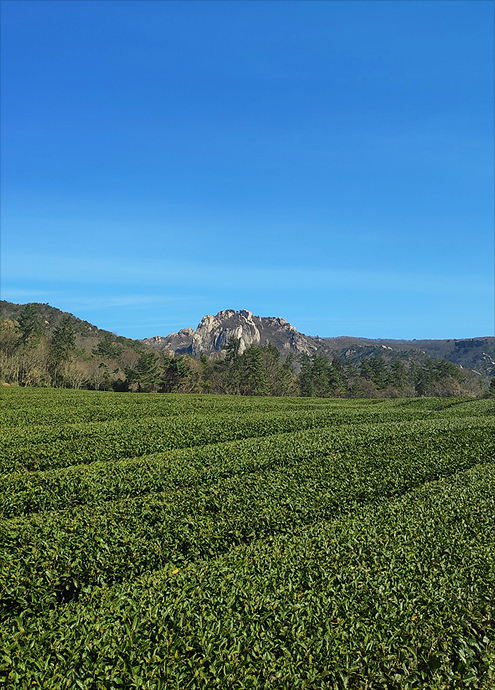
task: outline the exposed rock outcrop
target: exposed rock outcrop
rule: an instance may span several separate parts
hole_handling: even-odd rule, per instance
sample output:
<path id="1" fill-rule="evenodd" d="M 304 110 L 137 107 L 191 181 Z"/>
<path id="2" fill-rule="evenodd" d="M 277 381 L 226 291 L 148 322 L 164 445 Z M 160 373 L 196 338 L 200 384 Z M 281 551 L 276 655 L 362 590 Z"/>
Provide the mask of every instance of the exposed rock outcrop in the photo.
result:
<path id="1" fill-rule="evenodd" d="M 265 345 L 270 343 L 280 351 L 283 359 L 290 353 L 297 355 L 305 353 L 311 354 L 319 348 L 315 339 L 301 334 L 289 323 L 282 318 L 253 316 L 252 312 L 245 310 L 222 310 L 216 316 L 208 315 L 203 317 L 195 331 L 191 329 L 183 329 L 177 333 L 170 334 L 166 337 L 156 336 L 142 341 L 160 350 L 165 350 L 178 354 L 189 353 L 198 358 L 202 352 L 209 356 L 223 357 L 225 352 L 224 348 L 232 336 L 240 340 L 240 354 L 252 344 L 257 345 Z"/>
<path id="2" fill-rule="evenodd" d="M 158 350 L 165 350 L 170 354 L 178 355 L 192 352 L 191 351 L 191 343 L 194 332 L 194 330 L 190 328 L 185 328 L 176 333 L 172 333 L 165 338 L 161 336 L 156 336 L 144 339 L 143 342 L 150 345 Z"/>
<path id="3" fill-rule="evenodd" d="M 383 357 L 390 359 L 399 354 L 403 360 L 424 361 L 427 357 L 443 358 L 472 371 L 486 382 L 495 375 L 495 338 L 486 337 L 456 340 L 413 340 L 371 339 L 346 336 L 327 338 L 311 337 L 298 332 L 296 328 L 282 318 L 254 316 L 250 311 L 227 309 L 214 315 L 205 315 L 196 329 L 186 328 L 165 337 L 157 336 L 145 339 L 142 342 L 175 355 L 188 354 L 198 357 L 203 353 L 212 358 L 223 358 L 226 352 L 223 348 L 233 336 L 239 339 L 241 353 L 251 344 L 264 346 L 269 343 L 278 349 L 283 360 L 291 353 L 296 356 L 303 354 L 325 353 L 331 357 L 337 356 L 343 361 L 353 362 L 356 367 L 363 357 Z"/>

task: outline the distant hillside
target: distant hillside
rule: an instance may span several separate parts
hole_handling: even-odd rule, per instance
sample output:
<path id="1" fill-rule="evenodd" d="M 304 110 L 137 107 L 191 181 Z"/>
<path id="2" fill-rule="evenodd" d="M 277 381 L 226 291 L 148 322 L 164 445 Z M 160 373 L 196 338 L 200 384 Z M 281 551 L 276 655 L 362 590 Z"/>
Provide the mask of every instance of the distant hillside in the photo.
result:
<path id="1" fill-rule="evenodd" d="M 11 385 L 32 386 L 50 386 L 120 391 L 201 392 L 249 395 L 292 395 L 350 397 L 397 397 L 471 395 L 485 395 L 495 374 L 494 337 L 459 340 L 436 340 L 416 341 L 376 340 L 346 336 L 335 338 L 311 337 L 298 332 L 296 328 L 280 317 L 259 317 L 246 310 L 226 310 L 203 318 L 196 329 L 186 328 L 165 337 L 157 336 L 140 341 L 119 336 L 46 304 L 32 303 L 23 305 L 0 301 L 0 382 Z"/>
<path id="2" fill-rule="evenodd" d="M 379 353 L 380 349 L 395 353 L 421 358 L 422 355 L 438 359 L 445 359 L 465 369 L 471 370 L 485 379 L 495 376 L 495 337 L 490 336 L 467 339 L 426 340 L 403 340 L 354 338 L 345 336 L 341 337 L 324 339 L 331 349 L 340 353 L 344 356 L 368 356 L 372 353 Z"/>
<path id="3" fill-rule="evenodd" d="M 0 380 L 25 385 L 60 385 L 77 388 L 83 386 L 98 389 L 118 388 L 124 385 L 127 368 L 135 364 L 141 353 L 149 349 L 140 341 L 123 337 L 97 327 L 68 313 L 43 303 L 16 304 L 0 300 Z"/>
<path id="4" fill-rule="evenodd" d="M 56 327 L 58 326 L 64 317 L 69 317 L 74 327 L 76 334 L 81 345 L 85 346 L 85 349 L 90 349 L 100 340 L 106 338 L 127 346 L 142 349 L 140 345 L 141 341 L 118 336 L 114 333 L 101 329 L 94 325 L 75 316 L 71 313 L 62 311 L 45 303 L 30 303 L 36 311 L 37 319 L 44 334 L 51 335 Z M 16 320 L 27 305 L 8 302 L 0 299 L 0 319 L 11 319 Z"/>
<path id="5" fill-rule="evenodd" d="M 264 346 L 269 343 L 278 349 L 283 359 L 290 353 L 296 356 L 325 353 L 356 364 L 366 357 L 375 356 L 389 360 L 395 357 L 422 362 L 429 358 L 445 359 L 471 372 L 485 383 L 495 374 L 495 337 L 487 337 L 457 340 L 412 340 L 370 339 L 345 336 L 330 338 L 313 337 L 299 333 L 296 328 L 282 318 L 254 316 L 249 310 L 223 310 L 215 316 L 209 315 L 203 317 L 196 330 L 186 328 L 165 337 L 159 336 L 144 339 L 143 343 L 175 355 L 189 354 L 198 358 L 202 352 L 207 356 L 221 358 L 225 356 L 224 347 L 231 337 L 239 338 L 241 354 L 250 344 Z"/>

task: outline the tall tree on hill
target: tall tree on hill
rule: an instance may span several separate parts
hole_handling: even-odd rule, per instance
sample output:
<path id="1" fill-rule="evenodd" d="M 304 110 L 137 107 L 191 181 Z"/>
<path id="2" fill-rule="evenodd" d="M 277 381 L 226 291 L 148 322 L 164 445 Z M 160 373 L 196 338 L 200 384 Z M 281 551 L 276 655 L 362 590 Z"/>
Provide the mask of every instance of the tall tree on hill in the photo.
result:
<path id="1" fill-rule="evenodd" d="M 388 380 L 388 375 L 386 366 L 384 361 L 382 357 L 378 357 L 370 357 L 368 361 L 371 371 L 371 380 L 376 386 L 378 390 L 382 390 L 386 387 Z"/>
<path id="2" fill-rule="evenodd" d="M 30 303 L 24 306 L 17 320 L 19 330 L 21 334 L 21 341 L 25 346 L 28 342 L 33 345 L 38 343 L 43 331 L 38 319 L 38 315 L 35 305 Z"/>
<path id="3" fill-rule="evenodd" d="M 76 339 L 71 316 L 64 316 L 59 324 L 53 332 L 51 339 L 51 355 L 55 364 L 58 364 L 69 359 L 75 349 Z"/>
<path id="4" fill-rule="evenodd" d="M 225 362 L 235 365 L 237 362 L 240 355 L 240 339 L 236 338 L 235 336 L 231 336 L 227 344 L 222 346 L 222 348 L 226 353 Z"/>
<path id="5" fill-rule="evenodd" d="M 187 361 L 184 357 L 173 357 L 163 352 L 161 361 L 163 369 L 160 378 L 160 392 L 174 392 L 191 374 L 191 368 Z"/>
<path id="6" fill-rule="evenodd" d="M 105 357 L 113 359 L 119 356 L 122 352 L 122 347 L 114 343 L 109 335 L 105 335 L 103 339 L 99 341 L 97 345 L 92 351 L 93 354 L 98 356 Z"/>
<path id="7" fill-rule="evenodd" d="M 327 397 L 332 394 L 332 390 L 330 381 L 331 377 L 331 368 L 329 358 L 323 354 L 315 354 L 310 357 L 303 356 L 301 362 L 301 371 L 299 377 L 299 383 L 301 394 L 306 397 Z"/>
<path id="8" fill-rule="evenodd" d="M 329 384 L 331 393 L 333 396 L 340 397 L 344 395 L 346 390 L 346 378 L 344 370 L 338 357 L 334 356 L 332 360 L 330 369 L 328 371 Z"/>
<path id="9" fill-rule="evenodd" d="M 366 380 L 371 381 L 373 376 L 373 370 L 369 362 L 369 358 L 363 358 L 359 364 L 359 376 Z"/>
<path id="10" fill-rule="evenodd" d="M 311 361 L 308 355 L 302 355 L 300 359 L 301 369 L 298 378 L 298 383 L 300 390 L 300 394 L 304 397 L 313 397 L 315 393 L 315 388 L 312 375 L 312 366 Z"/>
<path id="11" fill-rule="evenodd" d="M 222 348 L 226 353 L 225 359 L 222 365 L 222 379 L 225 387 L 225 391 L 229 394 L 240 394 L 241 372 L 240 349 L 240 340 L 232 335 L 227 344 L 222 346 Z"/>
<path id="12" fill-rule="evenodd" d="M 289 353 L 282 365 L 279 377 L 279 382 L 281 391 L 278 395 L 293 396 L 297 395 L 297 389 L 295 380 L 294 363 L 295 358 L 293 353 Z"/>
<path id="13" fill-rule="evenodd" d="M 50 360 L 49 369 L 53 385 L 65 387 L 79 387 L 80 383 L 80 366 L 74 365 L 73 361 L 76 343 L 74 326 L 71 317 L 68 315 L 62 318 L 59 324 L 53 331 L 49 346 L 50 353 L 49 360 Z M 72 375 L 77 374 L 76 378 Z"/>
<path id="14" fill-rule="evenodd" d="M 407 383 L 407 370 L 405 365 L 403 361 L 399 358 L 395 358 L 392 362 L 390 367 L 389 378 L 391 385 L 395 387 L 397 390 L 402 391 L 406 387 Z"/>
<path id="15" fill-rule="evenodd" d="M 137 392 L 151 392 L 157 390 L 161 382 L 161 378 L 158 363 L 157 355 L 153 352 L 143 352 L 139 357 L 134 368 L 128 367 L 125 369 L 126 379 L 129 385 L 137 384 Z"/>
<path id="16" fill-rule="evenodd" d="M 292 396 L 297 395 L 297 389 L 295 385 L 295 378 L 293 369 L 294 355 L 290 352 L 284 362 L 280 362 L 280 354 L 277 348 L 270 344 L 261 347 L 263 362 L 270 392 L 270 395 L 279 396 Z"/>
<path id="17" fill-rule="evenodd" d="M 265 371 L 262 354 L 262 349 L 251 344 L 243 353 L 239 358 L 240 364 L 239 368 L 241 376 L 240 381 L 242 395 L 268 395 L 270 391 Z"/>

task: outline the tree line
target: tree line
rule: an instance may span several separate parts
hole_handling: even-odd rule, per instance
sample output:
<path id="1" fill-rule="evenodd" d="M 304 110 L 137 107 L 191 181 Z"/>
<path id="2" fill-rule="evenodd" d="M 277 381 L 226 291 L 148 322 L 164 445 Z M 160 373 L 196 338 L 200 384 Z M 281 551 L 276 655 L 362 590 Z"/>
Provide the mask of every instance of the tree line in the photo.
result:
<path id="1" fill-rule="evenodd" d="M 89 352 L 78 345 L 76 329 L 77 320 L 69 315 L 64 316 L 49 336 L 44 332 L 34 305 L 27 304 L 16 320 L 6 319 L 0 322 L 0 379 L 5 383 L 24 386 L 48 386 L 120 391 L 155 392 L 210 393 L 234 395 L 369 398 L 466 395 L 470 393 L 464 386 L 463 370 L 446 359 L 419 361 L 397 357 L 366 356 L 357 361 L 321 353 L 296 357 L 291 353 L 282 361 L 278 349 L 271 345 L 251 345 L 241 352 L 241 342 L 233 336 L 224 347 L 224 358 L 212 358 L 202 354 L 198 360 L 188 355 L 175 356 L 165 351 L 157 352 L 136 341 L 131 341 L 108 334 L 98 340 Z M 489 390 L 495 396 L 495 378 Z"/>
<path id="2" fill-rule="evenodd" d="M 212 359 L 202 355 L 198 362 L 187 356 L 173 357 L 167 354 L 150 352 L 141 355 L 135 368 L 127 371 L 127 383 L 135 390 L 167 392 L 206 392 L 239 395 L 363 398 L 441 396 L 462 395 L 468 392 L 462 387 L 463 377 L 462 371 L 454 364 L 446 360 L 429 360 L 425 363 L 407 362 L 397 358 L 387 362 L 381 357 L 372 356 L 363 358 L 357 365 L 350 362 L 342 363 L 338 357 L 331 358 L 326 354 L 303 355 L 297 359 L 291 354 L 282 362 L 278 350 L 270 344 L 262 346 L 251 345 L 240 354 L 240 341 L 232 337 L 225 349 L 226 353 L 224 360 Z"/>

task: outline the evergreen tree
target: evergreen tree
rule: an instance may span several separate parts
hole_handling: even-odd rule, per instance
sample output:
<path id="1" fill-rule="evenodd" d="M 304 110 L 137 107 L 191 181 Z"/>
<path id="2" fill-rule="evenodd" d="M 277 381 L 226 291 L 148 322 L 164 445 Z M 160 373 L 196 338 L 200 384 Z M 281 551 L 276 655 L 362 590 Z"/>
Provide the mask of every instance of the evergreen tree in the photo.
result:
<path id="1" fill-rule="evenodd" d="M 461 382 L 464 378 L 462 371 L 454 363 L 449 361 L 445 359 L 441 359 L 434 364 L 434 369 L 438 381 L 445 378 L 451 377 Z"/>
<path id="2" fill-rule="evenodd" d="M 315 388 L 312 373 L 312 364 L 308 355 L 302 355 L 300 359 L 301 369 L 298 378 L 298 383 L 302 397 L 313 397 L 315 394 Z"/>
<path id="3" fill-rule="evenodd" d="M 270 391 L 263 362 L 262 349 L 251 344 L 243 353 L 240 357 L 241 393 L 244 395 L 268 395 Z"/>
<path id="4" fill-rule="evenodd" d="M 334 356 L 331 363 L 331 366 L 328 372 L 328 376 L 330 389 L 332 395 L 341 397 L 344 393 L 346 388 L 346 379 L 344 370 L 338 357 Z"/>
<path id="5" fill-rule="evenodd" d="M 343 368 L 343 370 L 347 381 L 351 378 L 357 377 L 359 374 L 354 365 L 351 359 L 347 360 Z"/>
<path id="6" fill-rule="evenodd" d="M 222 377 L 226 392 L 230 394 L 240 394 L 241 375 L 240 348 L 240 340 L 232 336 L 227 344 L 221 347 L 226 351 L 226 356 L 223 365 Z"/>
<path id="7" fill-rule="evenodd" d="M 162 352 L 162 359 L 163 369 L 160 379 L 161 383 L 160 388 L 160 392 L 171 392 L 177 389 L 180 384 L 191 375 L 191 368 L 184 357 L 172 357 Z"/>
<path id="8" fill-rule="evenodd" d="M 405 388 L 407 381 L 407 370 L 404 363 L 401 359 L 397 358 L 392 361 L 389 376 L 389 380 L 390 384 L 399 390 Z"/>
<path id="9" fill-rule="evenodd" d="M 51 352 L 52 358 L 55 364 L 68 360 L 75 348 L 76 338 L 71 316 L 64 316 L 59 325 L 53 332 L 51 340 Z"/>
<path id="10" fill-rule="evenodd" d="M 388 380 L 388 374 L 384 360 L 380 357 L 371 357 L 367 360 L 371 370 L 371 375 L 370 380 L 374 383 L 378 390 L 382 390 L 386 387 Z"/>
<path id="11" fill-rule="evenodd" d="M 240 339 L 233 336 L 231 336 L 227 344 L 222 346 L 222 349 L 226 351 L 226 355 L 225 360 L 227 363 L 235 365 L 239 357 L 240 347 Z"/>
<path id="12" fill-rule="evenodd" d="M 331 375 L 329 358 L 325 355 L 314 354 L 312 358 L 312 374 L 315 387 L 315 394 L 319 397 L 327 397 L 331 395 L 331 388 L 330 381 Z"/>
<path id="13" fill-rule="evenodd" d="M 330 361 L 326 355 L 318 354 L 314 354 L 311 358 L 304 356 L 301 363 L 301 371 L 299 377 L 299 384 L 301 391 L 301 395 L 306 396 L 327 397 L 332 394 L 331 381 L 331 372 Z"/>
<path id="14" fill-rule="evenodd" d="M 293 366 L 294 362 L 294 357 L 293 353 L 290 353 L 280 367 L 277 382 L 277 395 L 287 396 L 296 395 L 297 390 L 295 384 L 294 378 L 295 379 Z"/>
<path id="15" fill-rule="evenodd" d="M 367 358 L 363 358 L 359 364 L 359 375 L 366 380 L 371 380 L 373 376 L 373 371 Z"/>
<path id="16" fill-rule="evenodd" d="M 127 382 L 130 384 L 137 383 L 138 392 L 150 392 L 156 390 L 161 381 L 160 376 L 157 359 L 155 352 L 143 352 L 139 357 L 134 368 L 127 367 L 125 371 Z"/>
<path id="17" fill-rule="evenodd" d="M 19 330 L 21 334 L 21 340 L 23 344 L 27 344 L 29 340 L 32 344 L 36 344 L 42 334 L 43 330 L 38 320 L 38 315 L 35 305 L 30 303 L 24 306 L 17 320 L 19 325 Z"/>
<path id="18" fill-rule="evenodd" d="M 290 391 L 293 375 L 280 361 L 280 354 L 277 348 L 270 343 L 260 348 L 266 380 L 268 384 L 269 394 L 275 396 L 290 395 Z"/>
<path id="19" fill-rule="evenodd" d="M 105 336 L 92 351 L 96 355 L 111 358 L 115 358 L 119 356 L 122 352 L 122 348 L 114 343 L 109 335 L 105 335 Z"/>

